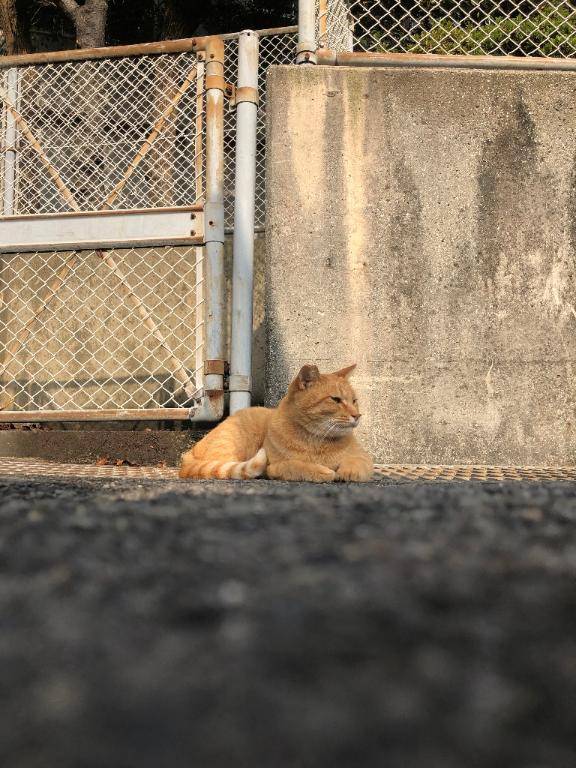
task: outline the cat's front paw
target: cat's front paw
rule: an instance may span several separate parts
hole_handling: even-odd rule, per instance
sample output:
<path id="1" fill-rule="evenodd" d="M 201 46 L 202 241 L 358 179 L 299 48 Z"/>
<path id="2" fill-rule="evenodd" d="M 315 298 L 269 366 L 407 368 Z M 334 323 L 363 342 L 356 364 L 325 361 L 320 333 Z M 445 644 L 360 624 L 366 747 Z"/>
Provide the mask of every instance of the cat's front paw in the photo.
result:
<path id="1" fill-rule="evenodd" d="M 336 473 L 331 469 L 322 465 L 311 465 L 306 471 L 304 479 L 313 482 L 333 482 L 336 478 Z"/>
<path id="2" fill-rule="evenodd" d="M 373 465 L 363 460 L 357 459 L 348 459 L 340 464 L 336 473 L 336 480 L 347 482 L 367 482 L 371 480 L 373 475 Z"/>

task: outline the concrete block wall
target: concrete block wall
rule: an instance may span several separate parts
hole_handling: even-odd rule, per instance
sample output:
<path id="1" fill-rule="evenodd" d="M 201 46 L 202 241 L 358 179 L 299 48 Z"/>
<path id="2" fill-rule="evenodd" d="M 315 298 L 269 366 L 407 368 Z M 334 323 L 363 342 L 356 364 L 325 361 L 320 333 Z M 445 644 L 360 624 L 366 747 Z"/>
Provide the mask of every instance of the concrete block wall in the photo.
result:
<path id="1" fill-rule="evenodd" d="M 273 67 L 268 84 L 266 313 L 267 317 L 267 402 L 275 404 L 299 365 L 311 361 L 328 370 L 357 361 L 356 383 L 364 413 L 363 439 L 379 461 L 399 463 L 566 464 L 576 461 L 575 403 L 576 327 L 576 73 L 401 69 L 356 69 L 320 67 Z"/>

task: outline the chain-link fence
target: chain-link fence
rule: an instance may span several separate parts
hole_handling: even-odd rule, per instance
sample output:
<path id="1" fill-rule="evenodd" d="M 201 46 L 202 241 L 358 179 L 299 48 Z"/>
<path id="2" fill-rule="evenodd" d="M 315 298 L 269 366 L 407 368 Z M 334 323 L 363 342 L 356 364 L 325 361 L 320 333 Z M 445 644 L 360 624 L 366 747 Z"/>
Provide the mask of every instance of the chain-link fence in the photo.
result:
<path id="1" fill-rule="evenodd" d="M 354 25 L 348 0 L 315 0 L 316 18 L 316 38 L 318 42 L 318 46 L 339 52 L 352 51 L 354 44 Z"/>
<path id="2" fill-rule="evenodd" d="M 17 169 L 12 214 L 35 214 L 112 209 L 151 208 L 193 204 L 200 198 L 202 169 L 197 162 L 201 149 L 195 140 L 198 107 L 196 57 L 188 52 L 175 55 L 147 56 L 52 63 L 17 68 L 17 82 L 12 85 L 10 78 L 14 70 L 5 69 L 1 94 L 4 105 L 4 119 L 16 122 L 17 144 Z M 0 184 L 5 188 L 3 163 Z"/>
<path id="3" fill-rule="evenodd" d="M 50 411 L 170 408 L 184 405 L 190 398 L 187 392 L 201 390 L 202 360 L 202 248 L 145 248 L 106 251 L 42 252 L 5 254 L 1 260 L 2 309 L 0 313 L 0 409 L 12 411 Z"/>
<path id="4" fill-rule="evenodd" d="M 34 223 L 41 232 L 51 223 L 64 230 L 87 214 L 104 221 L 99 212 L 116 211 L 115 219 L 141 215 L 147 211 L 185 212 L 186 232 L 178 240 L 189 245 L 170 245 L 170 237 L 152 247 L 70 250 L 22 247 L 0 256 L 0 420 L 37 420 L 50 412 L 75 412 L 80 417 L 116 417 L 122 411 L 148 419 L 154 409 L 182 409 L 181 419 L 203 396 L 205 299 L 205 251 L 198 231 L 206 188 L 206 121 L 205 64 L 191 51 L 159 55 L 144 55 L 4 66 L 0 74 L 1 124 L 0 196 L 5 224 L 16 222 L 24 234 Z"/>
<path id="5" fill-rule="evenodd" d="M 573 57 L 576 53 L 576 9 L 572 3 L 556 0 L 398 0 L 391 2 L 383 0 L 317 0 L 318 36 L 321 45 L 339 51 L 354 50 L 370 52 L 393 52 L 474 55 L 495 55 Z"/>

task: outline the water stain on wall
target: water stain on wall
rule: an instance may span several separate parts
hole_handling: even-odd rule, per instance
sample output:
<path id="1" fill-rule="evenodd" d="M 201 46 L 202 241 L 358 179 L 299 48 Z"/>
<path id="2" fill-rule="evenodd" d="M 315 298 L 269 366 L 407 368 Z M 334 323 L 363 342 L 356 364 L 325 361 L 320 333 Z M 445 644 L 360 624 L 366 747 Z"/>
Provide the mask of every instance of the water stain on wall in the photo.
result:
<path id="1" fill-rule="evenodd" d="M 509 103 L 494 101 L 494 124 L 498 126 L 493 137 L 484 140 L 477 173 L 478 185 L 478 232 L 477 236 L 478 252 L 478 267 L 485 283 L 493 287 L 497 282 L 501 265 L 511 248 L 511 244 L 515 242 L 521 247 L 522 241 L 534 244 L 539 234 L 536 220 L 539 216 L 541 204 L 537 175 L 537 146 L 536 127 L 521 93 L 519 93 L 511 109 Z"/>

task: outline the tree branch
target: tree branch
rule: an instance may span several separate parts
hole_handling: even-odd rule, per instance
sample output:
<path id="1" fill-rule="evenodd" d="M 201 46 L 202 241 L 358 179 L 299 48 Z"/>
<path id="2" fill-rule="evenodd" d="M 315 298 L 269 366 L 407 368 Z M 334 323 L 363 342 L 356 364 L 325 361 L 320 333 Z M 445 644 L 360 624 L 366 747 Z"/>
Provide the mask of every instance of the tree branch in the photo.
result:
<path id="1" fill-rule="evenodd" d="M 57 0 L 58 7 L 73 22 L 76 34 L 76 45 L 80 48 L 101 47 L 105 45 L 105 36 L 108 7 L 108 0 L 87 0 L 81 5 L 75 0 Z"/>
<path id="2" fill-rule="evenodd" d="M 80 6 L 78 4 L 75 0 L 57 0 L 57 2 L 62 11 L 73 21 L 77 20 L 76 19 L 78 10 Z"/>
<path id="3" fill-rule="evenodd" d="M 30 20 L 30 16 L 29 9 L 26 4 L 15 0 L 0 0 L 0 28 L 4 35 L 6 43 L 6 49 L 8 54 L 16 54 L 29 53 L 31 49 L 29 32 Z"/>

